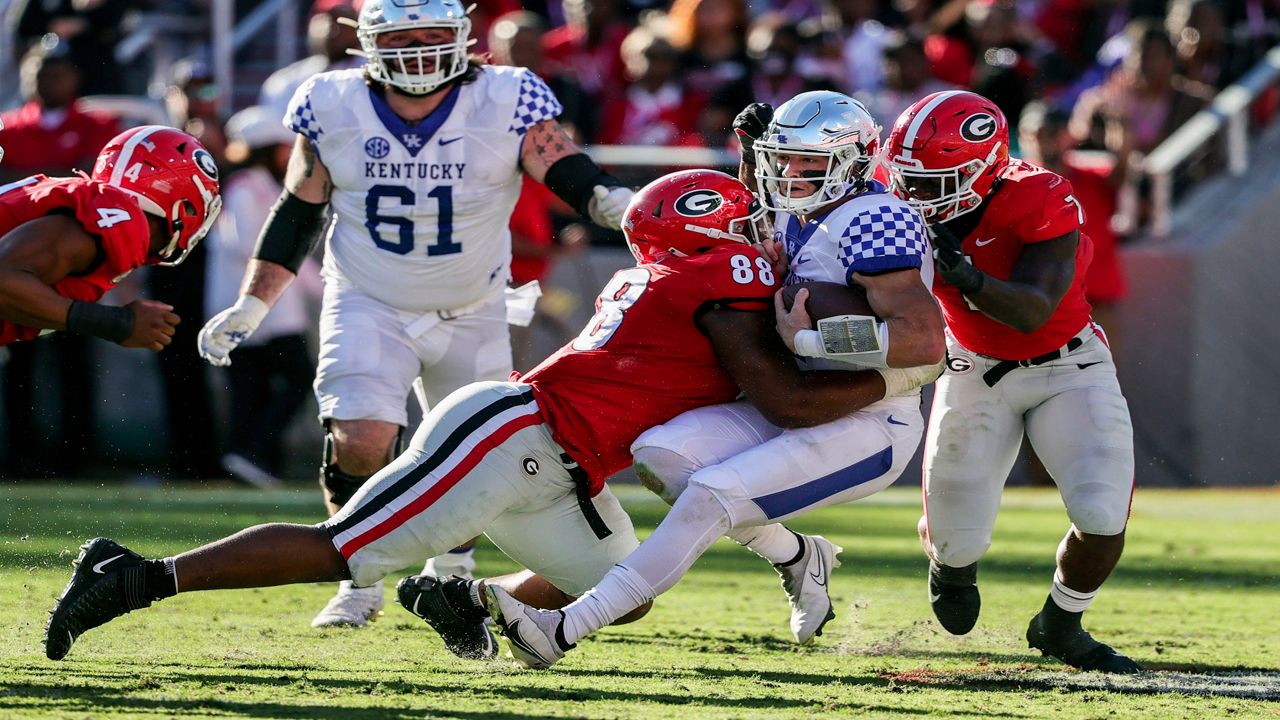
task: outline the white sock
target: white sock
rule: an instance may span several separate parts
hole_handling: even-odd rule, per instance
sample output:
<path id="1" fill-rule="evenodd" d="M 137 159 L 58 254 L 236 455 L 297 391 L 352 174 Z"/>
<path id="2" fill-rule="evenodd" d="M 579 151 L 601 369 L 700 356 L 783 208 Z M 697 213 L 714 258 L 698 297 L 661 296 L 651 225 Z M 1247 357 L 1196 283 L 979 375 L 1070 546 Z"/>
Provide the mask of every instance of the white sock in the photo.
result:
<path id="1" fill-rule="evenodd" d="M 779 523 L 774 523 L 768 525 L 730 529 L 725 535 L 751 550 L 774 565 L 786 563 L 796 558 L 798 553 L 803 549 L 803 543 L 797 535 Z"/>
<path id="2" fill-rule="evenodd" d="M 723 507 L 707 489 L 692 485 L 679 497 L 669 513 L 650 536 L 627 558 L 608 573 L 594 589 L 563 609 L 566 615 L 565 630 L 566 640 L 571 643 L 613 622 L 674 586 L 703 552 L 729 529 L 729 519 Z"/>
<path id="3" fill-rule="evenodd" d="M 1054 603 L 1063 610 L 1069 612 L 1083 612 L 1090 606 L 1097 594 L 1097 590 L 1086 593 L 1071 589 L 1064 584 L 1060 571 L 1055 571 L 1054 579 L 1052 585 L 1050 595 Z"/>
<path id="4" fill-rule="evenodd" d="M 572 644 L 595 631 L 612 623 L 624 615 L 656 597 L 654 590 L 637 573 L 623 565 L 615 565 L 597 585 L 563 609 L 565 620 L 563 628 L 566 641 Z"/>

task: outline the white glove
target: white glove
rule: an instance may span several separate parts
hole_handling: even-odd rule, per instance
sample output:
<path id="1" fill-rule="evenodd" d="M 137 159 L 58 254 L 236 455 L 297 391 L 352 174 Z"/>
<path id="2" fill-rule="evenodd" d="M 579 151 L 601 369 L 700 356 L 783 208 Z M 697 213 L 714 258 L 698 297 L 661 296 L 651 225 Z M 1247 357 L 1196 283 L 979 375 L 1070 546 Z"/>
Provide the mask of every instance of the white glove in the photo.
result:
<path id="1" fill-rule="evenodd" d="M 589 217 L 598 225 L 616 230 L 620 229 L 623 216 L 634 194 L 631 189 L 623 187 L 608 187 L 601 185 L 596 185 L 593 189 L 594 196 L 589 204 Z"/>
<path id="2" fill-rule="evenodd" d="M 209 320 L 200 331 L 197 341 L 199 354 L 212 365 L 221 367 L 230 365 L 229 353 L 256 331 L 270 308 L 263 300 L 251 295 L 241 295 L 235 305 L 222 311 Z"/>

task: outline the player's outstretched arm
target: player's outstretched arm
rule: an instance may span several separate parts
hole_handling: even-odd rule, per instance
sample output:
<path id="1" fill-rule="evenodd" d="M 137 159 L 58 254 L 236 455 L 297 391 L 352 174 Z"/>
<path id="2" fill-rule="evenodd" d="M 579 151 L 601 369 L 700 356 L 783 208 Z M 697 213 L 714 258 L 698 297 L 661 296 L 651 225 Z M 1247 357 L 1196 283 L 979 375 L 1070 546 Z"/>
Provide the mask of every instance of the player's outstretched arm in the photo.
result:
<path id="1" fill-rule="evenodd" d="M 886 394 L 885 381 L 877 371 L 801 371 L 775 330 L 773 313 L 730 310 L 712 310 L 700 317 L 701 326 L 711 340 L 721 364 L 751 401 L 770 422 L 780 427 L 807 427 L 833 421 L 881 400 Z"/>
<path id="2" fill-rule="evenodd" d="M 574 143 L 562 126 L 556 120 L 544 120 L 529 127 L 522 145 L 520 165 L 527 175 L 544 184 L 558 196 L 581 214 L 602 227 L 620 230 L 622 217 L 634 192 L 602 169 Z"/>
<path id="3" fill-rule="evenodd" d="M 924 284 L 918 270 L 908 269 L 873 275 L 854 274 L 853 280 L 866 290 L 868 302 L 875 313 L 889 328 L 886 363 L 889 368 L 908 368 L 937 365 L 943 359 L 945 352 L 944 324 L 940 309 L 930 291 Z"/>
<path id="4" fill-rule="evenodd" d="M 213 365 L 222 366 L 230 365 L 230 353 L 256 330 L 270 309 L 293 280 L 324 226 L 332 186 L 329 172 L 319 158 L 315 148 L 308 139 L 298 136 L 287 167 L 283 191 L 267 218 L 245 272 L 237 302 L 210 319 L 202 329 L 197 340 L 200 355 Z"/>

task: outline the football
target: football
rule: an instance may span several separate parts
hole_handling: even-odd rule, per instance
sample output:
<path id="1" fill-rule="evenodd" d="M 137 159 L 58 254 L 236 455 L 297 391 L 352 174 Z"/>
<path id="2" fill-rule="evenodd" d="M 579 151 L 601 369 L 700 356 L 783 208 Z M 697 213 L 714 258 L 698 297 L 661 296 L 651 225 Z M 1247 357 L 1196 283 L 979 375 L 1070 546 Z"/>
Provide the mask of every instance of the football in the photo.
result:
<path id="1" fill-rule="evenodd" d="M 800 289 L 809 289 L 809 296 L 806 303 L 806 310 L 815 323 L 819 319 L 842 315 L 856 315 L 875 316 L 864 294 L 858 290 L 842 284 L 829 282 L 805 282 L 785 287 L 782 291 L 784 306 L 790 311 L 796 295 Z"/>

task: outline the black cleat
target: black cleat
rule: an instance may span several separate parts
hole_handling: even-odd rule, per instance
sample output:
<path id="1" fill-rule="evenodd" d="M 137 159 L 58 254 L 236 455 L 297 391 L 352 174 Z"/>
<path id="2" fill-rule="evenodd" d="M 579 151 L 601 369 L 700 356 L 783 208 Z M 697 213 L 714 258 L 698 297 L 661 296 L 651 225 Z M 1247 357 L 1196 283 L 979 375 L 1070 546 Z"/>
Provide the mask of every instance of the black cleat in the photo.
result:
<path id="1" fill-rule="evenodd" d="M 977 572 L 976 562 L 960 568 L 954 568 L 931 562 L 928 581 L 929 599 L 934 615 L 942 626 L 952 635 L 965 635 L 974 627 L 979 616 L 981 604 L 980 595 L 976 580 Z"/>
<path id="2" fill-rule="evenodd" d="M 484 621 L 488 615 L 470 618 L 459 612 L 448 601 L 445 592 L 446 584 L 468 582 L 456 576 L 441 578 L 424 575 L 404 577 L 396 585 L 398 602 L 408 611 L 426 621 L 441 637 L 447 649 L 460 658 L 469 659 L 489 660 L 496 657 L 498 648 L 496 638 Z"/>
<path id="3" fill-rule="evenodd" d="M 144 594 L 145 560 L 138 554 L 107 538 L 96 538 L 81 545 L 81 553 L 74 562 L 76 569 L 50 614 L 45 633 L 45 653 L 50 660 L 60 660 L 66 656 L 75 640 L 86 631 L 134 610 L 150 606 L 151 602 Z"/>
<path id="4" fill-rule="evenodd" d="M 1096 640 L 1077 623 L 1060 623 L 1062 627 L 1052 627 L 1053 623 L 1046 619 L 1046 611 L 1042 610 L 1030 622 L 1026 635 L 1030 648 L 1040 650 L 1044 656 L 1050 656 L 1081 670 L 1120 674 L 1132 674 L 1142 672 L 1142 668 L 1135 661 L 1119 653 L 1109 646 Z"/>

